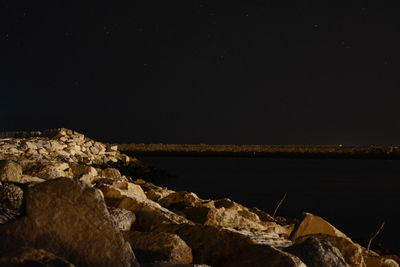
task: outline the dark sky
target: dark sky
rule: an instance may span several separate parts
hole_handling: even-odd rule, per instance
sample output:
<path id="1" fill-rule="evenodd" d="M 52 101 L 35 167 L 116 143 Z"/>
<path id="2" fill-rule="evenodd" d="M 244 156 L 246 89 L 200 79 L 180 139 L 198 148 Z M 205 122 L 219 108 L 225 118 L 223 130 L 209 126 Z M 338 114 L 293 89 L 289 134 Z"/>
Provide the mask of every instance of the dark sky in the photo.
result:
<path id="1" fill-rule="evenodd" d="M 291 144 L 400 144 L 399 66 L 400 58 L 399 9 L 385 1 L 347 1 L 342 5 L 334 5 L 326 1 L 305 1 L 277 6 L 270 1 L 148 0 L 136 1 L 32 1 L 0 0 L 0 130 L 24 130 L 63 127 L 75 129 L 99 140 L 120 142 L 191 143 Z"/>

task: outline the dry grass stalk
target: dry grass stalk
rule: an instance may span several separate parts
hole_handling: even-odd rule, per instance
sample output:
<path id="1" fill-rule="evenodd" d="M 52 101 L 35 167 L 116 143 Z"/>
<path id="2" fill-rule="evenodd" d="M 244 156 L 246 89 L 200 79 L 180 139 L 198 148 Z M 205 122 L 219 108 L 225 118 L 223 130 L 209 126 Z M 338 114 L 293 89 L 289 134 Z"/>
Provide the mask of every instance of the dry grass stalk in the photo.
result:
<path id="1" fill-rule="evenodd" d="M 286 198 L 287 194 L 286 192 L 283 197 L 282 197 L 280 201 L 276 207 L 272 215 L 272 217 L 276 217 L 275 216 L 279 208 L 282 204 Z"/>
<path id="2" fill-rule="evenodd" d="M 383 228 L 385 224 L 384 220 L 380 225 L 378 229 L 373 233 L 372 233 L 370 238 L 369 239 L 367 247 L 367 251 L 371 250 L 370 249 L 371 244 L 374 239 L 376 238 Z"/>

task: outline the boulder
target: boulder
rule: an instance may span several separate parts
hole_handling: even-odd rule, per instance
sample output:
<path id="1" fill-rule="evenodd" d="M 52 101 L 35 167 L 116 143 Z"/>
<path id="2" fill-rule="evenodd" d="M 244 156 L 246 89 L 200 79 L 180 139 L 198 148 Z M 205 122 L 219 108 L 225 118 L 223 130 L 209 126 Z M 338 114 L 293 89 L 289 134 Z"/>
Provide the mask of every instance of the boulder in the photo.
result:
<path id="1" fill-rule="evenodd" d="M 395 260 L 390 258 L 391 257 L 382 256 L 375 252 L 371 250 L 367 251 L 364 247 L 363 249 L 363 257 L 366 264 L 366 267 L 399 267 L 399 265 Z"/>
<path id="2" fill-rule="evenodd" d="M 18 186 L 11 183 L 3 183 L 1 184 L 0 185 L 0 208 L 4 208 L 11 209 L 18 211 L 19 211 L 22 205 L 23 197 L 23 190 L 19 187 Z"/>
<path id="3" fill-rule="evenodd" d="M 69 168 L 69 164 L 68 163 L 60 162 L 47 162 L 40 166 L 38 166 L 38 169 L 34 170 L 31 174 L 31 176 L 33 176 L 41 178 L 46 180 L 53 179 L 61 177 L 69 177 L 70 173 L 68 172 Z"/>
<path id="4" fill-rule="evenodd" d="M 288 252 L 297 256 L 309 267 L 349 267 L 339 250 L 333 246 L 330 242 L 325 240 L 319 239 L 315 237 L 308 237 L 300 243 L 296 243 L 296 244 L 285 249 Z"/>
<path id="5" fill-rule="evenodd" d="M 107 168 L 103 170 L 102 170 L 98 173 L 98 177 L 99 176 L 103 178 L 108 178 L 116 180 L 121 178 L 122 177 L 120 171 L 118 169 L 112 168 Z"/>
<path id="6" fill-rule="evenodd" d="M 71 267 L 76 266 L 69 262 L 47 251 L 40 249 L 32 248 L 24 248 L 18 249 L 14 251 L 0 255 L 0 266 L 37 266 L 56 267 L 60 266 L 61 267 Z"/>
<path id="7" fill-rule="evenodd" d="M 22 174 L 22 168 L 19 164 L 9 160 L 0 160 L 0 181 L 7 182 L 19 182 L 21 178 Z"/>
<path id="8" fill-rule="evenodd" d="M 137 258 L 141 264 L 146 263 L 150 263 L 156 261 L 164 261 L 179 264 L 187 264 L 192 263 L 192 252 L 190 248 L 180 237 L 174 234 L 164 233 L 138 232 L 131 231 L 123 233 L 124 237 L 130 244 Z"/>
<path id="9" fill-rule="evenodd" d="M 346 261 L 351 267 L 366 267 L 363 255 L 363 250 L 361 246 L 351 241 L 347 238 L 339 237 L 326 234 L 312 234 L 314 235 L 309 235 L 298 238 L 295 243 L 302 242 L 306 239 L 310 237 L 314 237 L 320 239 L 325 240 L 329 242 L 336 248 L 340 251 L 343 257 Z"/>
<path id="10" fill-rule="evenodd" d="M 163 198 L 158 201 L 160 205 L 171 210 L 172 209 L 182 207 L 197 207 L 202 205 L 202 200 L 195 194 L 190 192 L 184 191 L 180 191 L 182 192 L 174 192 Z"/>
<path id="11" fill-rule="evenodd" d="M 295 256 L 271 246 L 257 243 L 249 237 L 239 232 L 220 227 L 183 224 L 162 224 L 153 231 L 160 232 L 164 232 L 175 233 L 185 241 L 192 250 L 193 256 L 193 262 L 197 263 L 208 264 L 212 266 L 232 267 L 237 266 L 245 267 L 249 266 L 261 266 L 282 267 L 289 266 L 306 267 L 302 261 Z"/>
<path id="12" fill-rule="evenodd" d="M 147 197 L 148 198 L 152 200 L 157 202 L 158 201 L 163 198 L 174 192 L 174 191 L 166 189 L 164 190 L 162 189 L 160 190 L 151 189 L 145 192 L 145 193 Z"/>
<path id="13" fill-rule="evenodd" d="M 0 225 L 0 235 L 4 239 L 0 243 L 0 250 L 11 250 L 25 246 L 43 249 L 55 254 L 79 266 L 139 266 L 130 246 L 123 238 L 117 229 L 112 225 L 112 221 L 100 191 L 85 184 L 68 178 L 58 178 L 41 183 L 27 189 L 25 194 L 26 202 L 26 215 L 13 222 Z"/>
<path id="14" fill-rule="evenodd" d="M 337 229 L 329 223 L 320 217 L 309 213 L 303 213 L 303 217 L 301 221 L 296 226 L 290 236 L 290 239 L 295 241 L 299 237 L 308 235 L 313 234 L 325 234 L 333 236 L 341 237 L 347 239 L 350 241 L 352 240 L 346 236 L 346 235 Z"/>
<path id="15" fill-rule="evenodd" d="M 123 209 L 119 209 L 111 207 L 108 207 L 109 213 L 110 213 L 113 225 L 120 231 L 129 231 L 131 228 L 136 219 L 136 217 L 134 213 L 130 211 Z"/>
<path id="16" fill-rule="evenodd" d="M 152 231 L 152 229 L 162 224 L 177 223 L 175 224 L 185 223 L 189 223 L 189 221 L 182 217 L 160 206 L 159 204 L 144 197 L 140 194 L 136 194 L 130 193 L 125 190 L 121 190 L 108 185 L 102 185 L 101 189 L 104 195 L 107 205 L 112 207 L 129 210 L 134 212 L 136 216 L 136 220 L 133 229 L 140 231 Z"/>
<path id="17" fill-rule="evenodd" d="M 367 267 L 399 267 L 399 265 L 395 260 L 391 259 L 381 256 L 364 256 L 364 258 Z"/>
<path id="18" fill-rule="evenodd" d="M 94 168 L 93 167 L 81 164 L 74 163 L 70 163 L 69 166 L 73 175 L 74 178 L 80 178 L 84 175 L 89 175 L 94 177 L 98 175 L 97 170 Z"/>

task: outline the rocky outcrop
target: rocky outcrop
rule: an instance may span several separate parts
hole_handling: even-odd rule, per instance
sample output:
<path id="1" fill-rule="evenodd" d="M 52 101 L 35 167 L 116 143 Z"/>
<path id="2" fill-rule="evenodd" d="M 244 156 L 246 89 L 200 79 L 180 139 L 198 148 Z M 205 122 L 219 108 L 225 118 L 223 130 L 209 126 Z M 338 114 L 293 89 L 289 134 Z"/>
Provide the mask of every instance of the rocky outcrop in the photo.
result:
<path id="1" fill-rule="evenodd" d="M 26 193 L 26 215 L 13 222 L 0 226 L 0 234 L 3 238 L 0 247 L 3 250 L 17 249 L 25 246 L 43 249 L 55 254 L 79 266 L 128 266 L 137 265 L 134 255 L 129 244 L 125 242 L 122 236 L 113 226 L 101 193 L 97 190 L 84 184 L 68 178 L 60 178 L 44 182 L 28 189 Z"/>
<path id="2" fill-rule="evenodd" d="M 54 129 L 32 136 L 24 134 L 17 138 L 0 139 L 0 265 L 33 263 L 49 266 L 55 265 L 60 266 L 134 266 L 173 267 L 215 266 L 219 267 L 252 266 L 304 266 L 398 267 L 396 255 L 382 255 L 362 247 L 321 217 L 306 212 L 299 221 L 271 215 L 255 207 L 250 209 L 227 198 L 215 200 L 199 198 L 195 193 L 183 191 L 177 192 L 141 179 L 151 169 L 136 159 L 120 153 L 117 146 L 106 145 L 90 139 L 79 133 L 65 129 Z"/>

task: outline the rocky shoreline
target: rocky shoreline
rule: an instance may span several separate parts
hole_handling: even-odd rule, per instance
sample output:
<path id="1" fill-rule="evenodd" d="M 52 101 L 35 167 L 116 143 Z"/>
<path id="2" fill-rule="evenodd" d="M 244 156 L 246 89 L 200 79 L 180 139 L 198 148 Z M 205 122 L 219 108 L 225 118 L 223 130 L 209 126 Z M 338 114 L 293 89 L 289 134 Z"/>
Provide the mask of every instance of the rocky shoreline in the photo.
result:
<path id="1" fill-rule="evenodd" d="M 157 175 L 157 171 L 135 158 L 121 153 L 117 146 L 100 143 L 68 129 L 53 129 L 34 134 L 27 134 L 0 139 L 0 266 L 18 266 L 22 264 L 36 264 L 35 266 L 220 266 L 305 266 L 314 267 L 337 266 L 380 267 L 399 266 L 400 258 L 396 255 L 383 255 L 358 244 L 321 217 L 305 212 L 302 218 L 292 219 L 276 217 L 256 208 L 248 208 L 229 199 L 208 200 L 202 199 L 192 192 L 178 192 L 151 184 L 152 175 Z"/>

